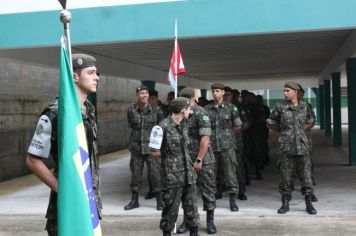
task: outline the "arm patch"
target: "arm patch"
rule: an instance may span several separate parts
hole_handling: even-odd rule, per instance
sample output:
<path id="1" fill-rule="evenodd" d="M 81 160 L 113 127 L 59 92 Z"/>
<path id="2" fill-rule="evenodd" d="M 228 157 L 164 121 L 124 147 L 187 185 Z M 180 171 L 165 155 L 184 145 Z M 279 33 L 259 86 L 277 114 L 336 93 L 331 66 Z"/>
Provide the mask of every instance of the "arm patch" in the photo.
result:
<path id="1" fill-rule="evenodd" d="M 52 127 L 51 120 L 46 115 L 42 115 L 39 120 L 33 137 L 31 141 L 30 145 L 28 149 L 28 153 L 36 156 L 44 158 L 48 158 L 49 156 L 50 151 L 51 147 L 51 139 Z"/>
<path id="2" fill-rule="evenodd" d="M 159 126 L 157 125 L 153 127 L 151 131 L 149 144 L 149 148 L 155 149 L 156 150 L 160 150 L 161 148 L 163 137 L 163 129 Z"/>

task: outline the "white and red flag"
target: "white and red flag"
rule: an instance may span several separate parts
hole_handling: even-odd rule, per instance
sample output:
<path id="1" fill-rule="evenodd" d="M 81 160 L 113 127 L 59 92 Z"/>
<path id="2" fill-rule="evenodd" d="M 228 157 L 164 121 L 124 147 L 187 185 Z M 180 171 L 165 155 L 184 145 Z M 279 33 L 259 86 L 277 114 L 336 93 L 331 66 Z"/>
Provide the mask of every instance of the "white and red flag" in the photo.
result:
<path id="1" fill-rule="evenodd" d="M 177 34 L 177 24 L 176 22 L 175 29 L 175 45 L 172 56 L 169 69 L 168 77 L 167 79 L 173 89 L 175 89 L 176 94 L 177 94 L 178 78 L 178 74 L 184 73 L 186 71 L 184 65 L 182 57 L 178 43 Z"/>

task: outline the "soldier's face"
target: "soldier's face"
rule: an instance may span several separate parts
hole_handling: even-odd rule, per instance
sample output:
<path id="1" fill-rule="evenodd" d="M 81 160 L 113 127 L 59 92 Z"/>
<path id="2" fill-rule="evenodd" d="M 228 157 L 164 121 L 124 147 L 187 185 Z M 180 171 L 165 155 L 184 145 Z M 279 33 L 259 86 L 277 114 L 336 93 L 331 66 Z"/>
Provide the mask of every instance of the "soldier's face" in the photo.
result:
<path id="1" fill-rule="evenodd" d="M 147 90 L 143 90 L 138 92 L 137 93 L 138 101 L 143 104 L 149 103 L 148 102 L 149 96 L 149 92 Z"/>
<path id="2" fill-rule="evenodd" d="M 232 93 L 230 92 L 225 92 L 224 97 L 223 95 L 223 100 L 226 101 L 231 102 L 232 100 Z"/>
<path id="3" fill-rule="evenodd" d="M 97 70 L 95 66 L 90 66 L 92 67 L 86 67 L 76 72 L 74 72 L 74 80 L 77 86 L 82 92 L 86 94 L 95 93 L 97 90 L 98 83 L 99 81 L 99 77 L 97 74 Z"/>
<path id="4" fill-rule="evenodd" d="M 213 89 L 212 91 L 212 95 L 215 101 L 216 100 L 221 100 L 223 97 L 225 93 L 224 90 L 218 89 Z"/>
<path id="5" fill-rule="evenodd" d="M 287 101 L 291 101 L 292 99 L 297 98 L 297 90 L 294 90 L 290 88 L 286 87 L 284 89 L 284 94 L 285 98 Z"/>
<path id="6" fill-rule="evenodd" d="M 153 96 L 149 97 L 150 104 L 154 105 L 158 105 L 159 98 L 157 97 L 159 96 Z"/>
<path id="7" fill-rule="evenodd" d="M 189 117 L 190 112 L 191 108 L 189 107 L 183 110 L 184 114 L 183 112 L 184 115 L 184 118 L 188 119 Z"/>

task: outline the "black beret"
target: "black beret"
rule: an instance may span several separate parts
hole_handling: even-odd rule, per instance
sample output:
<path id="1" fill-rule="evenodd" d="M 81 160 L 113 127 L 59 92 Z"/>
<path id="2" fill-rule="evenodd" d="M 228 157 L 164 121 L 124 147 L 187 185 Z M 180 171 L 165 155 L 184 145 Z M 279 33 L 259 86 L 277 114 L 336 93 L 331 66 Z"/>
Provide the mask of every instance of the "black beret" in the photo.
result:
<path id="1" fill-rule="evenodd" d="M 300 89 L 297 83 L 296 83 L 292 81 L 288 82 L 283 86 L 286 87 L 290 88 L 294 90 L 299 90 Z"/>
<path id="2" fill-rule="evenodd" d="M 224 90 L 224 86 L 225 87 L 223 84 L 219 83 L 215 83 L 211 85 L 211 89 L 213 90 L 214 89 L 219 89 Z"/>
<path id="3" fill-rule="evenodd" d="M 175 96 L 175 92 L 171 91 L 166 95 L 169 97 L 174 97 Z"/>
<path id="4" fill-rule="evenodd" d="M 88 67 L 95 66 L 96 60 L 94 57 L 86 54 L 72 54 L 72 57 L 73 69 L 76 69 Z"/>
<path id="5" fill-rule="evenodd" d="M 183 88 L 178 94 L 180 97 L 193 98 L 195 97 L 195 92 L 193 88 Z"/>
<path id="6" fill-rule="evenodd" d="M 149 96 L 158 96 L 158 94 L 159 94 L 157 90 L 149 90 Z"/>
<path id="7" fill-rule="evenodd" d="M 231 87 L 229 87 L 225 86 L 224 89 L 225 92 L 232 92 L 232 91 Z"/>
<path id="8" fill-rule="evenodd" d="M 145 90 L 149 91 L 148 87 L 144 85 L 139 85 L 136 89 L 136 93 L 141 91 Z"/>
<path id="9" fill-rule="evenodd" d="M 302 93 L 305 93 L 305 91 L 301 85 L 299 84 L 298 83 L 299 89 Z"/>
<path id="10" fill-rule="evenodd" d="M 185 108 L 183 107 L 188 107 L 190 103 L 190 100 L 188 98 L 182 97 L 177 97 L 176 99 L 172 100 L 171 107 L 180 107 Z"/>

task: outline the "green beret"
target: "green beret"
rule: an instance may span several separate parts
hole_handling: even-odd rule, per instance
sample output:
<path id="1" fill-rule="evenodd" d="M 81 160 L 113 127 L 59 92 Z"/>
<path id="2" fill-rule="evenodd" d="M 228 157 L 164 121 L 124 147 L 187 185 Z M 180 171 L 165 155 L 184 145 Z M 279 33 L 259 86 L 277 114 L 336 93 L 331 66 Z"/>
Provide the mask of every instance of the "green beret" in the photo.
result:
<path id="1" fill-rule="evenodd" d="M 190 100 L 188 98 L 182 97 L 177 97 L 176 99 L 172 100 L 171 107 L 183 107 L 181 108 L 188 107 L 190 104 Z"/>
<path id="2" fill-rule="evenodd" d="M 152 96 L 158 96 L 158 94 L 159 94 L 157 90 L 149 90 L 149 94 L 150 98 Z"/>
<path id="3" fill-rule="evenodd" d="M 225 86 L 224 89 L 225 92 L 232 92 L 232 91 L 231 87 L 229 87 Z"/>
<path id="4" fill-rule="evenodd" d="M 299 84 L 298 83 L 299 89 L 302 93 L 305 93 L 305 91 L 301 85 Z"/>
<path id="5" fill-rule="evenodd" d="M 88 67 L 95 66 L 96 60 L 94 57 L 86 54 L 72 54 L 72 59 L 73 67 L 74 71 L 75 69 Z"/>
<path id="6" fill-rule="evenodd" d="M 215 83 L 211 85 L 211 89 L 213 90 L 214 89 L 219 89 L 224 90 L 224 85 L 220 83 Z"/>
<path id="7" fill-rule="evenodd" d="M 193 88 L 183 88 L 178 94 L 180 97 L 193 98 L 195 97 L 195 92 Z"/>
<path id="8" fill-rule="evenodd" d="M 297 83 L 296 83 L 292 81 L 288 82 L 283 86 L 286 87 L 290 88 L 294 90 L 299 90 L 300 89 Z"/>
<path id="9" fill-rule="evenodd" d="M 136 89 L 136 93 L 140 92 L 141 91 L 145 90 L 149 91 L 148 87 L 144 85 L 139 85 Z"/>

